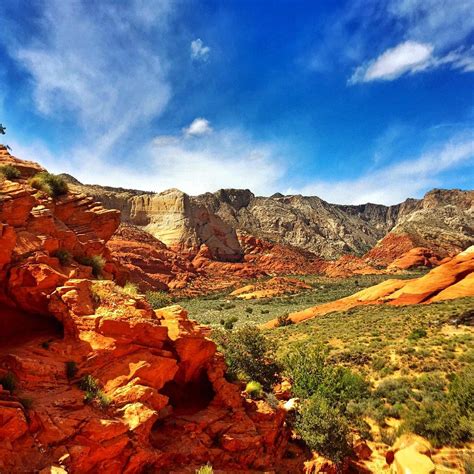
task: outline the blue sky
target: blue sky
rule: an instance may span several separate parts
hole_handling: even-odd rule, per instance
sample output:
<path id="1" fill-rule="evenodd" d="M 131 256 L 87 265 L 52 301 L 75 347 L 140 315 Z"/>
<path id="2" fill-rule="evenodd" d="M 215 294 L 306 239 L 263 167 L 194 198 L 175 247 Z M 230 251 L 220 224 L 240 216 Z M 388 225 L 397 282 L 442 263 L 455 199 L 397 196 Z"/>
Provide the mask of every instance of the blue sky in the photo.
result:
<path id="1" fill-rule="evenodd" d="M 0 12 L 0 122 L 8 128 L 5 140 L 17 156 L 38 161 L 54 172 L 69 172 L 81 181 L 158 191 L 173 187 L 195 194 L 225 187 L 249 188 L 257 194 L 294 193 L 317 195 L 331 202 L 348 203 L 374 202 L 392 204 L 410 197 L 419 197 L 432 187 L 474 188 L 474 19 L 471 0 L 425 0 L 277 1 L 250 0 L 202 1 L 132 0 L 123 2 L 82 0 L 3 0 Z"/>

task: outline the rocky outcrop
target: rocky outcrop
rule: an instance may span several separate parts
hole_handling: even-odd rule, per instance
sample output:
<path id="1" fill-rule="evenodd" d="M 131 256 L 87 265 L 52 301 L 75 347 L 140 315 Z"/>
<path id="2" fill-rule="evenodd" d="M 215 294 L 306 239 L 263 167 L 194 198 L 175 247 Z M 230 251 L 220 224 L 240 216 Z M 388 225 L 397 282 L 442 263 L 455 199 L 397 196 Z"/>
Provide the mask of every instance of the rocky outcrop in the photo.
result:
<path id="1" fill-rule="evenodd" d="M 147 232 L 135 226 L 122 223 L 111 239 L 107 242 L 107 247 L 116 260 L 125 271 L 125 279 L 138 285 L 141 291 L 158 290 L 176 290 L 184 288 L 191 281 L 197 277 L 197 272 L 191 261 L 178 252 L 172 250 L 160 241 Z"/>
<path id="2" fill-rule="evenodd" d="M 396 224 L 390 231 L 366 256 L 367 260 L 373 264 L 388 265 L 414 248 L 419 247 L 426 249 L 431 252 L 433 257 L 440 260 L 445 257 L 454 255 L 474 244 L 474 191 L 448 190 L 441 190 L 437 189 L 429 192 L 411 211 L 402 213 L 397 220 Z"/>
<path id="3" fill-rule="evenodd" d="M 3 283 L 0 287 L 0 301 L 28 311 L 43 313 L 47 312 L 48 297 L 56 287 L 62 285 L 68 278 L 92 276 L 92 268 L 79 262 L 92 257 L 103 259 L 103 277 L 112 277 L 117 271 L 105 246 L 106 242 L 115 231 L 119 223 L 119 211 L 105 209 L 88 196 L 72 193 L 54 199 L 31 188 L 25 178 L 42 169 L 39 165 L 22 162 L 21 177 L 15 181 L 4 180 L 0 185 L 0 236 L 2 247 L 0 254 L 0 278 Z M 12 158 L 11 162 L 16 167 L 17 159 Z"/>
<path id="4" fill-rule="evenodd" d="M 275 277 L 268 280 L 254 284 L 246 285 L 235 290 L 228 295 L 240 299 L 250 299 L 271 298 L 282 295 L 289 294 L 293 294 L 313 288 L 298 279 L 285 277 Z"/>
<path id="5" fill-rule="evenodd" d="M 0 472 L 138 473 L 151 470 L 155 472 L 190 472 L 210 461 L 215 468 L 229 471 L 270 470 L 277 466 L 286 446 L 285 411 L 245 397 L 239 386 L 225 380 L 226 366 L 214 343 L 205 336 L 206 330 L 188 319 L 185 309 L 175 306 L 154 311 L 143 297 L 131 295 L 112 280 L 119 272 L 106 245 L 119 224 L 119 211 L 106 210 L 84 195 L 72 193 L 54 199 L 33 190 L 22 176 L 17 182 L 5 180 L 0 184 L 1 259 L 0 288 L 0 381 Z M 87 259 L 100 256 L 102 280 L 95 280 Z M 185 271 L 187 265 L 178 260 L 171 272 Z M 152 241 L 157 253 L 170 251 Z M 127 239 L 127 229 L 122 229 L 121 237 Z"/>
<path id="6" fill-rule="evenodd" d="M 365 220 L 363 210 L 358 211 L 350 206 L 341 206 L 330 204 L 317 197 L 307 197 L 299 195 L 287 196 L 257 197 L 248 191 L 230 190 L 221 190 L 214 194 L 208 193 L 194 198 L 225 221 L 239 229 L 253 235 L 284 245 L 289 245 L 309 251 L 318 256 L 331 259 L 346 253 L 363 253 L 372 247 L 388 230 L 389 225 L 374 226 L 369 219 Z M 390 210 L 384 206 L 378 206 L 383 216 Z"/>
<path id="7" fill-rule="evenodd" d="M 235 229 L 204 207 L 200 205 L 192 198 L 186 194 L 176 189 L 172 189 L 159 193 L 147 193 L 138 191 L 96 186 L 84 186 L 68 177 L 71 188 L 89 194 L 99 201 L 108 208 L 120 209 L 123 223 L 132 224 L 146 231 L 172 249 L 193 255 L 197 253 L 201 245 L 205 244 L 209 248 L 214 259 L 224 261 L 240 261 L 243 255 L 237 237 Z"/>
<path id="8" fill-rule="evenodd" d="M 377 285 L 362 290 L 348 297 L 332 302 L 323 304 L 290 314 L 289 319 L 296 323 L 335 311 L 344 311 L 357 306 L 373 304 L 407 305 L 411 304 L 430 303 L 463 297 L 474 296 L 474 245 L 454 257 L 449 259 L 422 277 L 409 280 L 389 279 Z M 277 326 L 277 321 L 273 320 L 263 326 L 268 327 L 273 327 Z"/>

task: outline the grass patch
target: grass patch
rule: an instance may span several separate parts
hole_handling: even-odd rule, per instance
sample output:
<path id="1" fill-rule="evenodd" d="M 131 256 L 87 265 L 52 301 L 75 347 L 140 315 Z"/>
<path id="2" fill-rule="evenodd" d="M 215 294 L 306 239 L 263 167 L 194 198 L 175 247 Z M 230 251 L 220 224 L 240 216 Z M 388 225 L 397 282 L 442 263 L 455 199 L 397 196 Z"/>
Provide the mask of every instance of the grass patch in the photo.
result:
<path id="1" fill-rule="evenodd" d="M 12 181 L 17 179 L 21 177 L 21 173 L 18 169 L 11 165 L 3 165 L 1 166 L 0 167 L 0 174 L 4 176 L 7 179 Z"/>
<path id="2" fill-rule="evenodd" d="M 146 294 L 146 298 L 154 310 L 155 309 L 159 309 L 168 306 L 172 304 L 172 300 L 169 294 L 163 291 L 147 291 Z"/>
<path id="3" fill-rule="evenodd" d="M 110 404 L 111 400 L 102 390 L 98 381 L 91 376 L 93 375 L 86 375 L 81 378 L 78 384 L 79 388 L 85 392 L 84 399 L 84 403 L 91 403 L 95 401 L 100 408 L 105 410 Z"/>
<path id="4" fill-rule="evenodd" d="M 54 252 L 53 252 L 52 256 L 58 258 L 59 262 L 63 266 L 70 264 L 72 260 L 72 256 L 70 252 L 64 249 L 59 249 Z"/>
<path id="5" fill-rule="evenodd" d="M 100 255 L 95 255 L 93 256 L 82 256 L 76 257 L 76 261 L 82 265 L 88 266 L 92 268 L 92 274 L 98 279 L 102 274 L 103 269 L 106 263 L 104 258 Z"/>
<path id="6" fill-rule="evenodd" d="M 29 184 L 34 188 L 38 190 L 43 192 L 51 197 L 56 197 L 67 194 L 68 190 L 68 186 L 66 182 L 63 177 L 46 172 L 40 172 L 30 179 Z"/>
<path id="7" fill-rule="evenodd" d="M 214 472 L 212 466 L 209 464 L 205 464 L 207 465 L 202 466 L 195 471 L 196 474 L 213 474 Z"/>
<path id="8" fill-rule="evenodd" d="M 138 286 L 137 284 L 131 282 L 127 282 L 124 286 L 122 290 L 123 293 L 130 296 L 135 297 L 139 295 L 139 291 Z"/>

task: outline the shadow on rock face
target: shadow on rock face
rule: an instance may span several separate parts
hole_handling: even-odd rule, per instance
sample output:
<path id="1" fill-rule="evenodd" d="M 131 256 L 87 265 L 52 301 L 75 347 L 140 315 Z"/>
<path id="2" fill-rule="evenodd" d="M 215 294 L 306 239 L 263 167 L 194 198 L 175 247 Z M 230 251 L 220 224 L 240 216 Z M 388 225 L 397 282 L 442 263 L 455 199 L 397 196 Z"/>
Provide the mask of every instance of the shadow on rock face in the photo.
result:
<path id="1" fill-rule="evenodd" d="M 195 379 L 186 383 L 180 383 L 173 380 L 167 383 L 160 392 L 169 397 L 169 402 L 172 407 L 176 415 L 192 415 L 206 408 L 214 398 L 215 394 L 213 387 L 207 376 L 205 370 L 202 370 Z"/>
<path id="2" fill-rule="evenodd" d="M 2 347 L 26 342 L 31 338 L 35 338 L 42 334 L 54 337 L 63 337 L 63 330 L 62 326 L 55 318 L 41 315 L 37 315 L 24 312 L 15 309 L 0 305 L 0 344 Z"/>

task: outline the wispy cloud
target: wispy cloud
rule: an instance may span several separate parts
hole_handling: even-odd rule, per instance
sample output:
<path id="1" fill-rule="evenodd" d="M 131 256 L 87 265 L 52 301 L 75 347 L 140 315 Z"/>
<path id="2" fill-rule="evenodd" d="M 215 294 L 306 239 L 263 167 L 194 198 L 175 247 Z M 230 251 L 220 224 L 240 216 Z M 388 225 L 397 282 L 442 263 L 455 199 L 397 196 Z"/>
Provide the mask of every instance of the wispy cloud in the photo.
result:
<path id="1" fill-rule="evenodd" d="M 132 166 L 125 161 L 112 164 L 89 153 L 84 149 L 74 150 L 71 155 L 73 159 L 61 160 L 61 156 L 53 159 L 46 150 L 40 149 L 34 144 L 30 147 L 22 146 L 16 142 L 12 144 L 15 153 L 23 158 L 41 160 L 54 172 L 68 172 L 84 183 L 94 183 L 159 192 L 171 188 L 178 188 L 190 194 L 198 194 L 223 188 L 249 188 L 256 193 L 267 194 L 275 192 L 286 170 L 278 147 L 273 144 L 256 141 L 243 131 L 234 129 L 217 130 L 211 135 L 204 135 L 198 140 L 190 140 L 186 134 L 160 136 L 156 137 L 140 149 L 135 150 L 144 164 Z"/>
<path id="2" fill-rule="evenodd" d="M 67 2 L 60 0 L 45 0 L 39 34 L 20 45 L 10 44 L 10 52 L 30 75 L 36 107 L 44 115 L 59 118 L 72 114 L 79 121 L 79 127 L 87 133 L 88 141 L 95 144 L 95 153 L 106 154 L 117 141 L 129 135 L 132 130 L 163 111 L 171 96 L 171 88 L 167 78 L 166 56 L 164 50 L 151 43 L 148 37 L 139 32 L 152 29 L 158 34 L 166 32 L 166 22 L 171 12 L 170 3 L 164 0 L 152 0 L 145 9 L 142 1 L 136 0 L 125 5 L 102 1 L 94 10 L 85 7 L 85 1 Z"/>
<path id="3" fill-rule="evenodd" d="M 404 159 L 396 163 L 373 170 L 353 179 L 334 181 L 314 181 L 299 188 L 291 188 L 286 191 L 291 194 L 296 192 L 307 195 L 316 195 L 331 202 L 350 204 L 359 204 L 369 202 L 387 204 L 394 204 L 402 201 L 409 197 L 418 197 L 426 191 L 439 185 L 442 173 L 468 166 L 474 166 L 474 140 L 470 132 L 455 135 L 445 142 L 437 145 L 430 150 L 417 157 Z"/>
<path id="4" fill-rule="evenodd" d="M 191 58 L 195 60 L 198 60 L 205 61 L 208 59 L 211 49 L 209 46 L 204 45 L 203 41 L 199 38 L 197 39 L 192 41 L 190 46 L 191 54 Z"/>
<path id="5" fill-rule="evenodd" d="M 378 57 L 357 68 L 347 83 L 354 84 L 363 82 L 382 81 L 388 81 L 396 79 L 405 74 L 414 74 L 445 66 L 465 72 L 470 72 L 474 71 L 474 58 L 473 49 L 466 50 L 462 48 L 452 51 L 441 57 L 433 56 L 434 46 L 428 43 L 420 43 L 412 41 L 407 41 L 387 50 Z"/>

